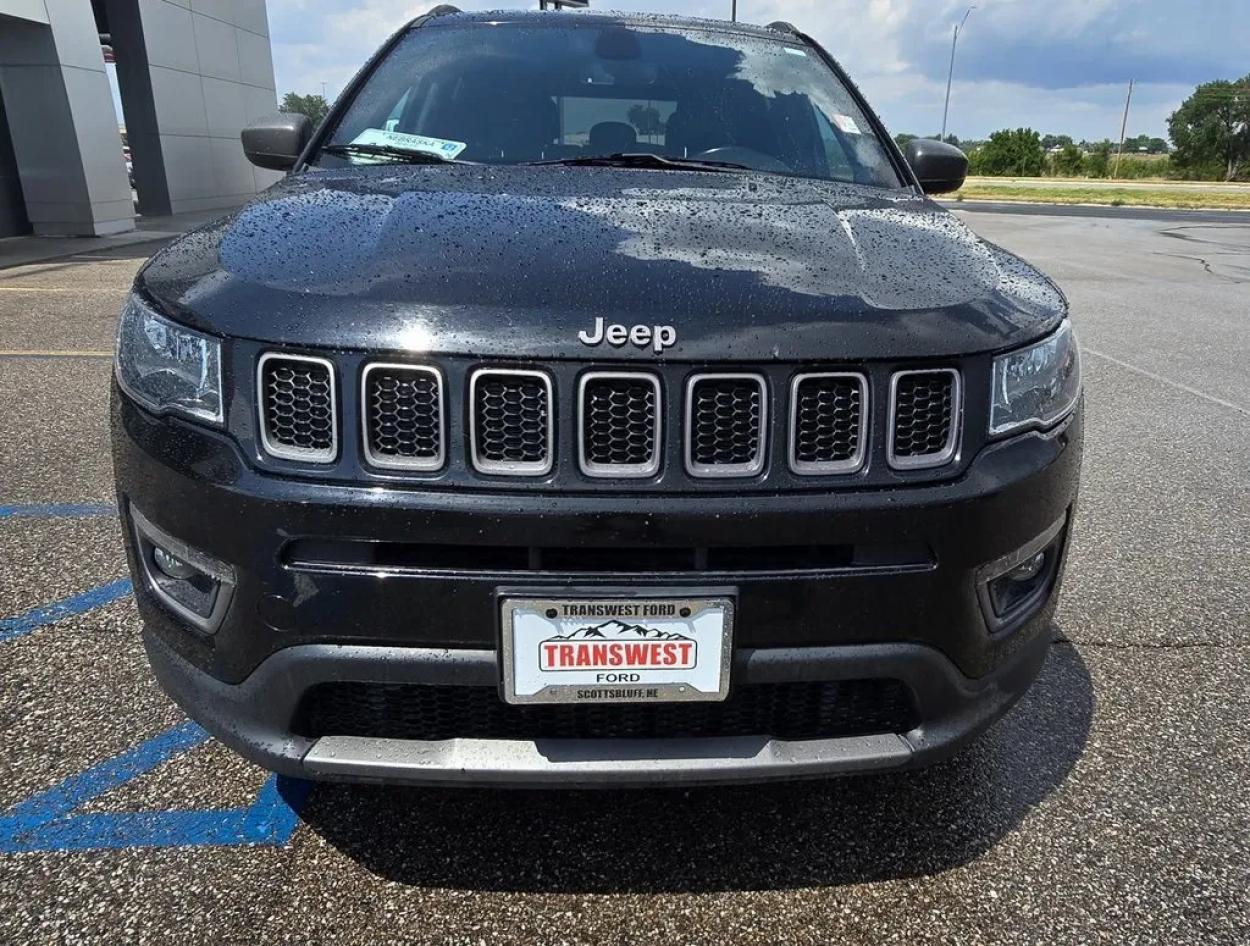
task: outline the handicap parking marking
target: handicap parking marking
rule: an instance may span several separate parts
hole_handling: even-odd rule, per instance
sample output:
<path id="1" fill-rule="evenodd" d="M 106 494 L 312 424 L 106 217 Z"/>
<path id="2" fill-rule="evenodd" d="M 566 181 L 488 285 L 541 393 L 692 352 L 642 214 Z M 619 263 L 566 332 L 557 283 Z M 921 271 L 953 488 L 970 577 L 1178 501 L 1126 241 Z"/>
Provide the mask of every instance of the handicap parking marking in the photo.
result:
<path id="1" fill-rule="evenodd" d="M 143 812 L 73 814 L 81 806 L 141 776 L 169 760 L 206 742 L 210 735 L 194 722 L 187 722 L 63 781 L 0 814 L 0 853 L 141 848 L 248 846 L 284 847 L 299 823 L 299 814 L 311 787 L 307 781 L 271 775 L 249 807 L 228 809 L 167 810 Z"/>
<path id="2" fill-rule="evenodd" d="M 62 503 L 60 504 L 34 504 L 0 505 L 0 519 L 30 519 L 63 518 L 72 519 L 95 518 L 115 518 L 118 514 L 117 506 L 109 504 L 87 503 Z"/>
<path id="3" fill-rule="evenodd" d="M 29 634 L 41 627 L 111 603 L 131 593 L 133 589 L 131 579 L 123 578 L 76 595 L 42 606 L 12 617 L 0 619 L 0 643 L 4 643 Z"/>

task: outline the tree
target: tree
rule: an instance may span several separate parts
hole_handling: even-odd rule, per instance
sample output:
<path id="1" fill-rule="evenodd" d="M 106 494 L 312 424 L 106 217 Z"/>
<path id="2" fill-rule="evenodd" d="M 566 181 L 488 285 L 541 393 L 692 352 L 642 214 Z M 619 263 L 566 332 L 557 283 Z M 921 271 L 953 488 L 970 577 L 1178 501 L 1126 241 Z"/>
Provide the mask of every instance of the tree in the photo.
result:
<path id="1" fill-rule="evenodd" d="M 324 97 L 319 94 L 299 95 L 293 92 L 287 92 L 283 99 L 280 108 L 284 112 L 302 114 L 308 117 L 314 126 L 319 125 L 328 113 L 329 107 Z"/>
<path id="2" fill-rule="evenodd" d="M 661 119 L 659 111 L 654 107 L 635 104 L 629 108 L 627 114 L 629 121 L 634 127 L 640 136 L 658 136 L 664 132 L 665 124 Z"/>
<path id="3" fill-rule="evenodd" d="M 1040 176 L 1044 170 L 1045 158 L 1039 133 L 1027 127 L 1014 130 L 1004 129 L 992 133 L 989 140 L 975 152 L 971 161 L 974 174 L 997 176 L 1019 176 L 1023 177 Z"/>
<path id="4" fill-rule="evenodd" d="M 1081 176 L 1084 163 L 1084 157 L 1082 153 L 1070 140 L 1062 148 L 1052 156 L 1051 162 L 1054 173 L 1058 176 L 1069 177 Z"/>
<path id="5" fill-rule="evenodd" d="M 1049 151 L 1054 148 L 1062 148 L 1073 145 L 1073 139 L 1068 135 L 1061 135 L 1047 134 L 1042 137 L 1041 144 L 1044 150 Z"/>
<path id="6" fill-rule="evenodd" d="M 1090 146 L 1089 152 L 1085 156 L 1084 162 L 1086 175 L 1090 177 L 1102 178 L 1108 176 L 1112 146 L 1108 139 Z"/>
<path id="7" fill-rule="evenodd" d="M 907 133 L 899 133 L 894 136 L 895 142 L 900 149 L 905 149 L 910 142 L 917 139 L 919 136 Z"/>
<path id="8" fill-rule="evenodd" d="M 1169 147 L 1167 141 L 1161 138 L 1154 137 L 1149 139 L 1147 146 L 1148 153 L 1153 154 L 1164 154 L 1168 153 Z"/>
<path id="9" fill-rule="evenodd" d="M 1219 80 L 1199 85 L 1194 92 L 1168 119 L 1169 133 L 1175 148 L 1172 158 L 1174 165 L 1180 169 L 1200 174 L 1214 172 L 1225 180 L 1233 180 L 1244 170 L 1250 170 L 1250 74 L 1235 82 Z"/>

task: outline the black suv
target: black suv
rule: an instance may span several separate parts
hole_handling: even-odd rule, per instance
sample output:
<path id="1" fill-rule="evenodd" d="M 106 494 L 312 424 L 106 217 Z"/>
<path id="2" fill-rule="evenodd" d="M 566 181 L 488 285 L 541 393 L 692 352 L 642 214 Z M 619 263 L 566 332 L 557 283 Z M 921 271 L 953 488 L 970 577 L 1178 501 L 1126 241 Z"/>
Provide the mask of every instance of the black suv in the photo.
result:
<path id="1" fill-rule="evenodd" d="M 919 765 L 948 753 L 1000 716 L 1029 686 L 1044 660 L 1078 484 L 1081 447 L 1079 358 L 1063 295 L 1038 271 L 975 235 L 924 195 L 959 187 L 967 164 L 955 148 L 920 140 L 901 153 L 830 55 L 794 27 L 565 13 L 465 14 L 442 7 L 402 28 L 361 71 L 320 128 L 288 114 L 249 127 L 242 140 L 253 163 L 290 170 L 286 179 L 230 217 L 179 239 L 142 268 L 120 320 L 112 413 L 118 495 L 149 658 L 162 687 L 221 740 L 270 769 L 311 778 L 527 785 L 656 784 L 797 777 Z"/>

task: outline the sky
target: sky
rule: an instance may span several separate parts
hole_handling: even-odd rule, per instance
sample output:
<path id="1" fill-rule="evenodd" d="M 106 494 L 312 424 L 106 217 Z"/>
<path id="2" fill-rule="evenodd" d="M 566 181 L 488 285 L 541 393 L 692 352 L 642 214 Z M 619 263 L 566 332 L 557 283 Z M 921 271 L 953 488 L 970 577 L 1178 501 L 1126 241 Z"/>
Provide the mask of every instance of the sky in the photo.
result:
<path id="1" fill-rule="evenodd" d="M 1136 80 L 1127 134 L 1166 137 L 1166 119 L 1199 82 L 1250 74 L 1250 0 L 980 0 L 960 36 L 947 130 L 963 138 L 983 138 L 999 127 L 1029 126 L 1043 133 L 1067 133 L 1079 139 L 1118 138 L 1128 80 Z M 739 19 L 761 24 L 784 18 L 815 37 L 841 62 L 893 133 L 935 134 L 940 127 L 952 29 L 967 8 L 968 0 L 738 0 Z M 368 56 L 395 29 L 439 0 L 269 0 L 268 5 L 279 99 L 285 91 L 338 93 Z M 731 0 L 591 0 L 591 8 L 671 13 L 728 18 Z M 452 0 L 462 9 L 535 8 L 537 0 Z"/>

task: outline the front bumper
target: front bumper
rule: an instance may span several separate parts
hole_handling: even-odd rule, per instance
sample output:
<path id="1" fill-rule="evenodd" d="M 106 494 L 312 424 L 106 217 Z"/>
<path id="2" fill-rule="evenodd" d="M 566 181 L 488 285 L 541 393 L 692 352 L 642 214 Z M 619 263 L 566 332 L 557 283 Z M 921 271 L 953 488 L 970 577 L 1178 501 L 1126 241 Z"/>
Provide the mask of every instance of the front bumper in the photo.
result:
<path id="1" fill-rule="evenodd" d="M 305 644 L 275 653 L 241 684 L 224 684 L 195 669 L 149 630 L 144 643 L 159 683 L 187 712 L 238 753 L 278 773 L 314 779 L 423 784 L 465 783 L 517 787 L 648 786 L 808 778 L 852 772 L 913 768 L 949 755 L 995 721 L 1026 691 L 1038 673 L 1050 646 L 1048 634 L 1038 636 L 992 673 L 974 681 L 962 675 L 949 660 L 931 648 L 912 644 L 745 650 L 736 654 L 734 677 L 744 683 L 796 682 L 802 680 L 854 680 L 876 675 L 901 680 L 912 690 L 923 723 L 907 733 L 876 733 L 832 739 L 782 741 L 763 736 L 674 739 L 585 740 L 468 739 L 420 741 L 354 736 L 301 737 L 289 729 L 303 695 L 320 682 L 345 679 L 420 685 L 495 686 L 500 676 L 494 651 Z"/>
<path id="2" fill-rule="evenodd" d="M 984 448 L 958 480 L 892 489 L 845 489 L 823 493 L 630 495 L 380 488 L 312 482 L 264 474 L 226 436 L 169 418 L 154 418 L 115 392 L 113 410 L 116 479 L 148 652 L 160 683 L 190 714 L 240 753 L 276 771 L 305 777 L 511 784 L 653 784 L 786 778 L 923 764 L 953 750 L 1001 715 L 1027 688 L 1044 661 L 1063 561 L 1046 599 L 1007 629 L 986 620 L 983 583 L 989 563 L 1003 563 L 1060 524 L 1060 552 L 1076 497 L 1081 448 L 1080 412 L 1048 434 L 1031 433 Z M 294 725 L 302 697 L 318 683 L 338 681 L 498 687 L 498 591 L 519 586 L 556 597 L 575 585 L 581 595 L 624 584 L 647 590 L 729 585 L 738 596 L 734 684 L 886 678 L 903 682 L 912 694 L 920 723 L 906 731 L 788 741 L 759 737 L 641 740 L 450 739 L 431 742 L 334 735 L 302 736 Z M 290 552 L 304 541 L 469 550 L 547 546 L 593 555 L 604 548 L 792 549 L 814 547 L 855 550 L 843 564 L 700 573 L 520 573 L 490 564 L 381 569 L 346 560 L 330 566 L 295 560 Z M 208 634 L 163 606 L 142 577 L 131 506 L 161 531 L 231 568 L 237 581 L 221 624 Z"/>

